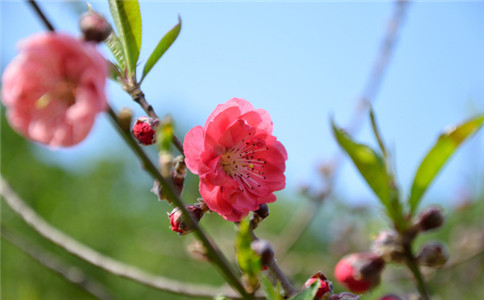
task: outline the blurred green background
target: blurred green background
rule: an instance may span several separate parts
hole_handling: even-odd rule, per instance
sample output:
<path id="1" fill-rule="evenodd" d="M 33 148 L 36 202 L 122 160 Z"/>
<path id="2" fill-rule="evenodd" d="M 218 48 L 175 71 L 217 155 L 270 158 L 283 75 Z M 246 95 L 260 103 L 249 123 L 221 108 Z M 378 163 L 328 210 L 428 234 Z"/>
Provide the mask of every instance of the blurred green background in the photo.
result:
<path id="1" fill-rule="evenodd" d="M 1 173 L 16 192 L 50 223 L 69 235 L 104 254 L 154 273 L 178 280 L 194 283 L 204 283 L 219 286 L 225 284 L 217 270 L 207 262 L 198 260 L 186 249 L 196 240 L 190 235 L 179 237 L 168 229 L 169 221 L 166 214 L 170 209 L 166 202 L 160 202 L 150 191 L 152 181 L 143 172 L 121 140 L 115 140 L 116 153 L 106 153 L 80 171 L 66 170 L 47 163 L 37 154 L 38 146 L 29 143 L 12 131 L 2 117 L 1 152 Z M 298 288 L 316 271 L 321 270 L 334 282 L 336 292 L 345 291 L 333 279 L 333 269 L 337 261 L 346 253 L 368 249 L 372 237 L 388 226 L 379 209 L 364 207 L 348 207 L 336 196 L 323 203 L 315 221 L 286 255 L 276 258 Z M 1 299 L 95 299 L 92 296 L 45 268 L 3 238 L 1 248 Z M 2 201 L 1 206 L 2 229 L 20 236 L 29 242 L 43 247 L 68 265 L 78 268 L 98 283 L 115 299 L 189 299 L 150 288 L 110 274 L 73 256 L 42 238 L 30 228 Z M 447 221 L 441 230 L 418 237 L 416 245 L 417 250 L 426 240 L 441 240 L 450 247 L 453 259 L 466 258 L 481 247 L 484 240 L 483 200 L 467 196 L 458 207 L 449 207 Z M 436 299 L 481 299 L 484 295 L 482 276 L 484 254 L 480 252 L 472 258 L 429 275 L 429 282 Z M 313 204 L 303 196 L 297 199 L 286 199 L 281 192 L 279 201 L 270 205 L 271 215 L 256 229 L 259 237 L 268 239 L 276 244 L 283 240 L 286 226 L 299 210 Z M 406 270 L 399 266 L 389 266 L 384 271 L 381 285 L 373 292 L 366 295 L 362 299 L 375 299 L 388 291 L 402 295 L 416 290 Z M 222 248 L 225 254 L 233 261 L 234 226 L 214 213 L 203 217 L 202 225 Z M 188 175 L 184 199 L 195 199 L 198 195 L 196 177 Z"/>

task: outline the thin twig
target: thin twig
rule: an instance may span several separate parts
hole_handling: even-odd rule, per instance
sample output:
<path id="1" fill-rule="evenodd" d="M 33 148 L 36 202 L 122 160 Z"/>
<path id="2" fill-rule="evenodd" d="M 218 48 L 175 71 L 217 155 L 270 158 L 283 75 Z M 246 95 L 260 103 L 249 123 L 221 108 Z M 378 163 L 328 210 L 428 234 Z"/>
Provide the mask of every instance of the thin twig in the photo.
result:
<path id="1" fill-rule="evenodd" d="M 49 21 L 36 2 L 37 1 L 32 0 L 28 0 L 28 3 L 33 7 L 37 14 L 41 19 L 49 31 L 55 31 L 54 27 L 53 26 Z"/>
<path id="2" fill-rule="evenodd" d="M 370 73 L 362 95 L 357 102 L 355 111 L 350 120 L 345 127 L 348 133 L 355 134 L 361 127 L 363 114 L 368 104 L 374 101 L 379 90 L 385 73 L 388 68 L 390 59 L 393 53 L 402 24 L 405 18 L 409 0 L 397 0 L 395 9 L 392 17 L 388 23 L 385 35 L 381 43 L 381 47 L 379 53 Z M 328 187 L 329 192 L 323 192 L 314 199 L 316 204 L 309 207 L 301 207 L 299 211 L 294 214 L 287 226 L 283 229 L 279 239 L 275 243 L 278 247 L 284 246 L 282 254 L 290 249 L 297 242 L 316 216 L 322 204 L 327 197 L 331 195 L 331 187 Z M 341 166 L 343 159 L 339 150 L 330 160 L 332 168 L 332 177 L 336 176 L 338 170 Z M 293 223 L 298 225 L 294 227 Z M 288 239 L 288 241 L 283 240 Z"/>
<path id="3" fill-rule="evenodd" d="M 220 250 L 208 237 L 195 220 L 192 214 L 188 212 L 182 200 L 176 192 L 176 189 L 171 182 L 165 179 L 138 144 L 132 137 L 129 132 L 124 130 L 112 108 L 108 106 L 108 114 L 113 122 L 115 127 L 128 145 L 138 157 L 142 163 L 145 170 L 147 172 L 162 185 L 165 196 L 173 202 L 182 212 L 188 225 L 192 227 L 195 234 L 202 243 L 207 251 L 207 255 L 210 260 L 219 267 L 220 270 L 226 279 L 240 294 L 245 299 L 251 299 L 252 297 L 245 289 L 233 271 L 224 255 Z"/>
<path id="4" fill-rule="evenodd" d="M 413 254 L 410 243 L 405 243 L 403 244 L 404 254 L 403 252 L 404 256 L 405 263 L 410 271 L 411 271 L 416 281 L 417 287 L 418 290 L 423 299 L 424 300 L 430 300 L 429 292 L 420 269 L 418 266 L 415 256 Z"/>
<path id="5" fill-rule="evenodd" d="M 204 285 L 192 284 L 184 282 L 180 282 L 164 277 L 151 274 L 134 266 L 123 263 L 102 254 L 70 237 L 51 225 L 40 216 L 29 206 L 21 199 L 17 195 L 0 175 L 0 193 L 11 209 L 23 218 L 25 222 L 42 236 L 50 241 L 83 260 L 115 275 L 123 277 L 156 289 L 176 294 L 206 298 L 211 298 L 219 295 L 224 294 L 231 298 L 239 298 L 233 291 Z"/>
<path id="6" fill-rule="evenodd" d="M 83 291 L 101 300 L 112 300 L 116 299 L 102 286 L 102 284 L 91 278 L 79 268 L 68 264 L 44 248 L 30 242 L 19 234 L 3 226 L 1 228 L 1 236 L 13 246 L 26 254 L 46 268 L 58 274 L 67 281 L 73 284 Z"/>

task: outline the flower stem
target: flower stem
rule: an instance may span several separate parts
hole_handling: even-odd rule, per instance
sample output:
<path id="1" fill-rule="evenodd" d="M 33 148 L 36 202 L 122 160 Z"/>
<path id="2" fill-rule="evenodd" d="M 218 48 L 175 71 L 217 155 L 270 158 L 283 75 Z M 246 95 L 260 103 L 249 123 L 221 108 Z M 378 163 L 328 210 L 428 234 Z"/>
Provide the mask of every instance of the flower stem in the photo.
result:
<path id="1" fill-rule="evenodd" d="M 187 211 L 183 202 L 176 193 L 172 183 L 168 181 L 162 176 L 158 170 L 138 144 L 131 136 L 129 132 L 122 129 L 118 121 L 118 118 L 110 106 L 108 109 L 108 113 L 118 131 L 129 146 L 142 162 L 145 169 L 153 178 L 159 181 L 167 198 L 171 200 L 183 213 L 189 226 L 193 226 L 195 234 L 207 250 L 207 255 L 214 264 L 218 266 L 228 282 L 239 292 L 243 299 L 253 299 L 253 296 L 246 292 L 243 286 L 231 268 L 227 260 L 222 253 L 209 239 L 205 233 L 200 227 L 191 214 Z"/>
<path id="2" fill-rule="evenodd" d="M 423 278 L 423 276 L 417 264 L 415 256 L 413 255 L 410 243 L 404 243 L 403 245 L 404 251 L 404 255 L 405 263 L 409 269 L 412 273 L 416 281 L 418 290 L 423 299 L 424 300 L 430 300 L 428 289 L 425 282 Z"/>
<path id="3" fill-rule="evenodd" d="M 54 27 L 53 26 L 42 11 L 38 5 L 35 0 L 28 0 L 28 2 L 34 9 L 45 25 L 48 29 L 50 31 L 55 31 Z"/>

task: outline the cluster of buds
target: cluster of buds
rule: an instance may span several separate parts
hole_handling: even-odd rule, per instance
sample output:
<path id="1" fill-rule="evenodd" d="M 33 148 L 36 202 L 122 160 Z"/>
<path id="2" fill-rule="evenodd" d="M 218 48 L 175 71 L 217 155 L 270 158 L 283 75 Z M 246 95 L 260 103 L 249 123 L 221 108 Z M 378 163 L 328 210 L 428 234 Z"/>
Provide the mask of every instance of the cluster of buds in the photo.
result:
<path id="1" fill-rule="evenodd" d="M 138 118 L 132 129 L 132 132 L 134 136 L 141 144 L 146 145 L 151 145 L 156 143 L 156 132 L 161 122 L 159 119 L 145 116 Z"/>
<path id="2" fill-rule="evenodd" d="M 185 235 L 193 231 L 195 224 L 188 221 L 184 216 L 182 211 L 177 207 L 171 211 L 168 215 L 170 222 L 170 229 L 176 232 L 180 235 Z M 185 207 L 188 212 L 192 217 L 194 222 L 198 223 L 203 216 L 206 211 L 207 213 L 208 208 L 203 200 L 199 198 L 199 202 L 193 205 L 185 205 Z"/>

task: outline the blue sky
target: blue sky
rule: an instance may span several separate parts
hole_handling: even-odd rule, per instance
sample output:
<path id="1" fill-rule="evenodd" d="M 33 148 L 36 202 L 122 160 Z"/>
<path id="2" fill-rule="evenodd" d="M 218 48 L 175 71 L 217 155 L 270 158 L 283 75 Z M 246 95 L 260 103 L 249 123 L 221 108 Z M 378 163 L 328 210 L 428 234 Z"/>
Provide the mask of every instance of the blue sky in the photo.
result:
<path id="1" fill-rule="evenodd" d="M 364 88 L 394 6 L 391 1 L 365 2 L 331 2 L 327 1 L 295 2 L 206 2 L 202 1 L 178 2 L 142 1 L 140 5 L 143 19 L 142 66 L 160 38 L 176 23 L 179 14 L 184 24 L 177 41 L 150 73 L 141 87 L 159 115 L 170 112 L 181 132 L 203 123 L 215 106 L 234 97 L 243 98 L 268 111 L 273 118 L 275 135 L 286 145 L 289 156 L 287 164 L 288 191 L 292 193 L 302 183 L 319 184 L 317 170 L 320 163 L 332 157 L 337 148 L 329 128 L 329 119 L 332 114 L 339 125 L 347 123 Z M 374 104 L 374 108 L 385 140 L 393 152 L 398 177 L 404 190 L 408 190 L 418 164 L 445 127 L 460 122 L 484 110 L 484 2 L 445 2 L 429 1 L 411 3 L 393 56 Z M 484 179 L 484 134 L 480 133 L 460 149 L 445 168 L 429 191 L 427 199 L 449 202 L 465 187 L 477 192 L 478 180 Z M 25 2 L 1 1 L 1 70 L 16 53 L 15 42 L 45 29 Z M 87 140 L 74 148 L 51 151 L 45 148 L 40 148 L 43 157 L 77 169 L 93 156 L 120 148 L 117 138 L 105 139 L 114 132 L 105 118 L 101 116 Z M 78 35 L 76 13 L 86 7 L 81 3 L 47 1 L 39 3 L 59 30 Z M 357 203 L 375 199 L 352 165 L 346 161 L 340 173 L 336 191 Z M 138 116 L 143 114 L 117 86 L 110 84 L 107 91 L 114 107 L 130 106 Z M 356 139 L 375 145 L 367 121 Z M 109 16 L 107 2 L 92 1 L 93 8 Z"/>

